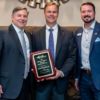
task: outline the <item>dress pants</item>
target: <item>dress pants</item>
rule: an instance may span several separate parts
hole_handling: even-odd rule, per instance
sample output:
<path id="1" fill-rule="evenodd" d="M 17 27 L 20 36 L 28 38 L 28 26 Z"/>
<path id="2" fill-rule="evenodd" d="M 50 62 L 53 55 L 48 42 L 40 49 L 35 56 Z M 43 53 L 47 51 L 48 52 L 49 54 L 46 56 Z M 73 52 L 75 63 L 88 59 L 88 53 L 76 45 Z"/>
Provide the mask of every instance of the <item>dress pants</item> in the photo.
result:
<path id="1" fill-rule="evenodd" d="M 0 98 L 0 100 L 29 100 L 30 89 L 29 80 L 29 75 L 27 78 L 23 80 L 23 83 L 22 88 L 19 95 L 16 99 L 12 99 Z"/>
<path id="2" fill-rule="evenodd" d="M 90 74 L 85 73 L 87 72 L 82 72 L 81 75 L 79 87 L 80 90 L 81 100 L 100 100 L 100 91 L 96 89 L 93 82 L 92 75 Z"/>
<path id="3" fill-rule="evenodd" d="M 42 92 L 41 90 L 41 92 L 36 90 L 36 100 L 51 100 L 52 97 L 52 100 L 67 100 L 65 99 L 67 94 L 68 93 L 59 93 L 56 86 L 56 82 L 54 81 L 49 80 L 45 82 L 45 88 L 44 88 Z"/>

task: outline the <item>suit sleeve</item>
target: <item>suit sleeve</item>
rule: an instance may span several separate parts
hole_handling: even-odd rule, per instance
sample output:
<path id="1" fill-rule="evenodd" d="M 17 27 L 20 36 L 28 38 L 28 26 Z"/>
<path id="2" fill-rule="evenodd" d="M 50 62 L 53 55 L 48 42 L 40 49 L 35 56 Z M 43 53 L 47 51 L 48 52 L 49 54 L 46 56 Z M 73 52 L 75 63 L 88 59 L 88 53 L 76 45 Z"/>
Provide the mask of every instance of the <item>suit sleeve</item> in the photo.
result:
<path id="1" fill-rule="evenodd" d="M 36 32 L 33 31 L 31 36 L 32 44 L 32 52 L 36 51 L 35 50 L 35 42 L 34 33 Z"/>
<path id="2" fill-rule="evenodd" d="M 78 48 L 76 51 L 76 60 L 75 69 L 74 73 L 75 72 L 74 74 L 76 75 L 74 75 L 76 80 L 78 77 Z M 75 33 L 75 41 L 77 44 L 76 37 L 76 30 Z"/>
<path id="3" fill-rule="evenodd" d="M 1 62 L 1 56 L 3 48 L 3 39 L 1 34 L 3 33 L 0 31 L 0 64 Z M 1 81 L 0 79 L 0 83 L 1 85 Z M 0 65 L 0 67 L 1 67 L 1 66 Z"/>
<path id="4" fill-rule="evenodd" d="M 64 76 L 67 76 L 72 68 L 75 66 L 76 62 L 76 45 L 75 38 L 73 34 L 73 32 L 71 32 L 69 37 L 68 48 L 68 55 L 66 60 L 64 64 L 61 69 L 61 70 L 64 74 Z"/>

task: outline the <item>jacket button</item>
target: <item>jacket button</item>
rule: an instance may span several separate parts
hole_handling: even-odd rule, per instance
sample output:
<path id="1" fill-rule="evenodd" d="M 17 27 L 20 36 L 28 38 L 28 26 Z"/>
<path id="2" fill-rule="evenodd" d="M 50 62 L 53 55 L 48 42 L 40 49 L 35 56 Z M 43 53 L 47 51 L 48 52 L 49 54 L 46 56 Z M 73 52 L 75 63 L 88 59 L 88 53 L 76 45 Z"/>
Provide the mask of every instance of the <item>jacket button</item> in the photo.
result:
<path id="1" fill-rule="evenodd" d="M 25 64 L 24 62 L 23 64 Z"/>

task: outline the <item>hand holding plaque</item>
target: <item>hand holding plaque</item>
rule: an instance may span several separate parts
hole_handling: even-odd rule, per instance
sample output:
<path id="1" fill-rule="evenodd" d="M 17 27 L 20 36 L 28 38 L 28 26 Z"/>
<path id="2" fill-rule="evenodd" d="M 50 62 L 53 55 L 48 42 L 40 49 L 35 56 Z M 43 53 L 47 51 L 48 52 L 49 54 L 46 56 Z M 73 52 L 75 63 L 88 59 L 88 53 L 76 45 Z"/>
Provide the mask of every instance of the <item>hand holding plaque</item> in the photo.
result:
<path id="1" fill-rule="evenodd" d="M 54 65 L 52 58 L 51 53 L 49 49 L 45 49 L 47 50 L 43 50 L 31 53 L 31 60 L 34 72 L 34 73 L 36 80 L 39 80 L 54 76 L 56 75 L 56 73 Z"/>

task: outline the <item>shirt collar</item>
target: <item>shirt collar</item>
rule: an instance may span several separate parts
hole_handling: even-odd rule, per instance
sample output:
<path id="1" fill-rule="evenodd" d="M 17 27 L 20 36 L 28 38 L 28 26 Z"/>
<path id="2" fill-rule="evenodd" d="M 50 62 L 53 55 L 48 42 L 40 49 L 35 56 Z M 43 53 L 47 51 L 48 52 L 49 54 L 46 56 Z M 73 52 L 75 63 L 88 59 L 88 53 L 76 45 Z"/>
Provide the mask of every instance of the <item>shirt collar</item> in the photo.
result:
<path id="1" fill-rule="evenodd" d="M 92 30 L 91 29 L 93 30 L 95 26 L 96 20 L 95 20 L 89 28 L 88 30 Z M 85 31 L 84 24 L 83 26 L 83 30 Z"/>
<path id="2" fill-rule="evenodd" d="M 53 28 L 52 26 L 53 31 L 58 28 L 58 24 L 56 24 Z M 46 30 L 49 30 L 50 28 L 46 23 Z"/>
<path id="3" fill-rule="evenodd" d="M 19 33 L 21 30 L 24 34 L 24 29 L 20 30 L 18 27 L 13 24 L 15 23 L 12 23 L 13 26 L 17 33 Z"/>

